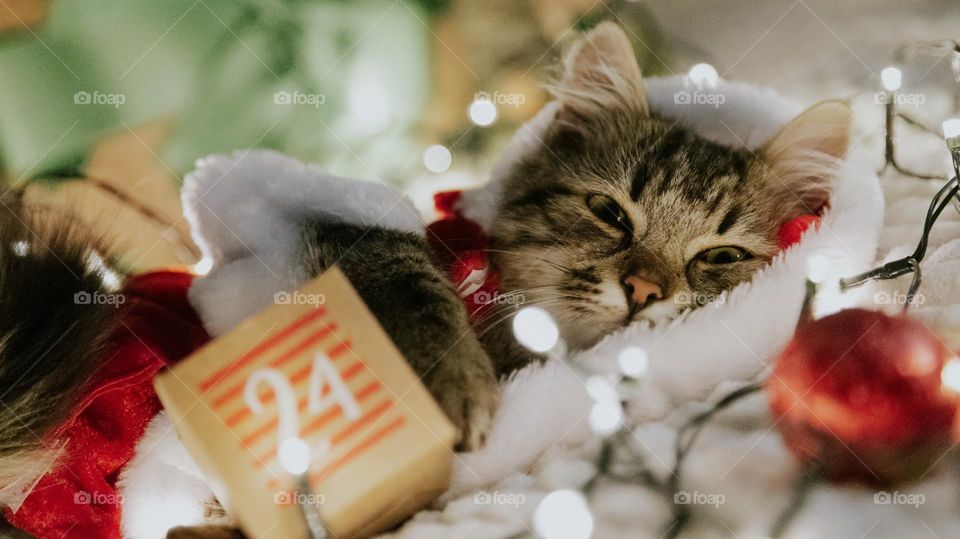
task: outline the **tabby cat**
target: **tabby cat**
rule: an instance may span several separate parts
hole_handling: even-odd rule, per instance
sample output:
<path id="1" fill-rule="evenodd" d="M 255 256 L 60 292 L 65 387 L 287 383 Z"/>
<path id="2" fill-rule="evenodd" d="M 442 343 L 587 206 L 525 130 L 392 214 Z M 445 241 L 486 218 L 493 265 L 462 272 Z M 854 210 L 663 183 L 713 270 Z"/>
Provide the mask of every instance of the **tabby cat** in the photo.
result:
<path id="1" fill-rule="evenodd" d="M 501 200 L 490 234 L 490 260 L 502 278 L 502 293 L 525 297 L 525 305 L 540 305 L 554 316 L 567 343 L 576 350 L 589 347 L 605 335 L 632 322 L 658 323 L 705 303 L 749 278 L 778 252 L 777 233 L 782 222 L 825 206 L 832 169 L 847 151 L 850 111 L 843 101 L 822 101 L 796 118 L 758 152 L 729 148 L 706 140 L 673 122 L 651 114 L 631 43 L 619 26 L 603 22 L 578 41 L 566 58 L 563 79 L 552 89 L 560 105 L 538 148 L 521 159 L 503 180 Z M 304 260 L 317 272 L 338 263 L 449 415 L 463 431 L 461 449 L 481 446 L 497 402 L 497 379 L 536 358 L 517 344 L 506 321 L 515 304 L 505 303 L 473 328 L 457 294 L 433 262 L 425 240 L 413 234 L 351 225 L 317 223 L 308 228 Z"/>
<path id="2" fill-rule="evenodd" d="M 554 316 L 567 343 L 575 349 L 587 348 L 612 331 L 635 322 L 658 324 L 747 280 L 777 253 L 776 231 L 785 220 L 822 208 L 827 202 L 831 170 L 847 150 L 850 110 L 842 101 L 821 102 L 800 115 L 757 152 L 721 146 L 651 112 L 630 40 L 617 25 L 603 22 L 577 41 L 565 59 L 562 78 L 552 89 L 556 97 L 555 114 L 538 147 L 518 161 L 503 180 L 502 193 L 490 236 L 490 260 L 502 278 L 501 293 L 523 295 L 526 305 L 540 305 Z M 459 448 L 467 450 L 482 446 L 498 403 L 498 378 L 537 358 L 516 344 L 509 330 L 509 304 L 472 328 L 464 305 L 420 235 L 381 228 L 317 221 L 304 226 L 301 259 L 314 275 L 335 264 L 342 269 L 443 408 L 462 432 Z M 48 234 L 43 241 L 59 254 L 38 248 L 14 255 L 11 245 L 28 237 L 18 208 L 5 209 L 20 216 L 5 219 L 0 260 L 0 330 L 4 336 L 0 362 L 0 397 L 7 405 L 0 410 L 0 481 L 14 480 L 34 455 L 38 443 L 76 403 L 78 385 L 96 368 L 98 347 L 110 314 L 94 305 L 76 305 L 71 299 L 77 290 L 99 291 L 84 263 L 87 257 L 62 234 Z M 171 537 L 227 537 L 238 532 L 212 528 L 173 530 Z"/>

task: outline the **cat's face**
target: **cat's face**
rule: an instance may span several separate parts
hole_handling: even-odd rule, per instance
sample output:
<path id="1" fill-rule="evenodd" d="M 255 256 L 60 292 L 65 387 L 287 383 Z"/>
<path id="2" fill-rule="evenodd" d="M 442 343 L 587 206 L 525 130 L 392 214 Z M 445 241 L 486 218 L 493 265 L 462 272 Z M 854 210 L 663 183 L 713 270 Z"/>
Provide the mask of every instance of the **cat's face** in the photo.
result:
<path id="1" fill-rule="evenodd" d="M 656 322 L 671 318 L 685 309 L 704 305 L 750 277 L 777 253 L 776 233 L 783 221 L 820 208 L 826 201 L 829 164 L 846 150 L 848 109 L 843 103 L 825 102 L 800 115 L 758 153 L 727 148 L 707 141 L 669 121 L 649 115 L 641 80 L 629 42 L 618 27 L 604 23 L 581 40 L 568 58 L 564 81 L 557 89 L 559 108 L 540 148 L 520 161 L 506 178 L 503 199 L 492 232 L 493 260 L 502 275 L 504 289 L 521 293 L 527 305 L 541 305 L 555 317 L 567 342 L 574 347 L 587 347 L 612 330 L 636 320 Z"/>

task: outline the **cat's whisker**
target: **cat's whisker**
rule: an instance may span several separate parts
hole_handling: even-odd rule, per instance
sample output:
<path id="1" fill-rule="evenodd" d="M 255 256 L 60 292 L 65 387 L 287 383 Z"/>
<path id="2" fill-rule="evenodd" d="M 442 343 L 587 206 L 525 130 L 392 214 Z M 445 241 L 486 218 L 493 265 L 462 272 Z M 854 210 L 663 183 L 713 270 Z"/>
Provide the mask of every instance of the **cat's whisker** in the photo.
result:
<path id="1" fill-rule="evenodd" d="M 482 318 L 476 321 L 477 325 L 484 328 L 478 334 L 482 336 L 495 327 L 513 316 L 518 309 L 529 307 L 542 307 L 552 305 L 561 304 L 566 300 L 583 301 L 584 298 L 567 294 L 558 294 L 532 301 L 524 303 L 522 307 L 515 305 L 495 305 L 493 309 L 489 312 L 484 314 Z M 502 314 L 505 310 L 510 310 L 506 314 L 495 321 L 491 323 L 490 319 L 495 316 Z M 590 313 L 577 313 L 585 317 Z"/>
<path id="2" fill-rule="evenodd" d="M 497 326 L 506 321 L 511 319 L 514 315 L 516 311 L 512 310 L 510 312 L 491 323 L 489 317 L 499 313 L 490 313 L 485 319 L 477 321 L 477 325 L 481 327 L 480 331 L 478 331 L 478 336 L 482 337 Z M 562 299 L 551 299 L 527 304 L 523 307 L 532 307 L 530 306 L 542 307 L 560 303 Z"/>
<path id="3" fill-rule="evenodd" d="M 484 249 L 485 252 L 506 254 L 516 256 L 525 257 L 546 263 L 566 273 L 573 273 L 578 271 L 574 269 L 551 260 L 533 255 L 529 253 L 523 253 L 499 249 Z"/>

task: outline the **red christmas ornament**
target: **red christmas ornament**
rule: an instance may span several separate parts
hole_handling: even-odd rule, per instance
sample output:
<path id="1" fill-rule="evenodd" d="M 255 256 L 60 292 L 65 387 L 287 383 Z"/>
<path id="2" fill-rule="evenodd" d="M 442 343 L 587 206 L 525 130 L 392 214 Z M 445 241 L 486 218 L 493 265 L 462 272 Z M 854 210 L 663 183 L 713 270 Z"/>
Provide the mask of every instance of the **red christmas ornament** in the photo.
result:
<path id="1" fill-rule="evenodd" d="M 805 464 L 820 466 L 827 479 L 854 480 L 871 484 L 886 484 L 918 478 L 927 472 L 953 445 L 952 429 L 960 396 L 942 383 L 942 370 L 953 355 L 932 331 L 915 319 L 860 309 L 850 309 L 813 321 L 802 323 L 791 342 L 778 358 L 772 375 L 766 384 L 771 409 L 787 447 Z"/>

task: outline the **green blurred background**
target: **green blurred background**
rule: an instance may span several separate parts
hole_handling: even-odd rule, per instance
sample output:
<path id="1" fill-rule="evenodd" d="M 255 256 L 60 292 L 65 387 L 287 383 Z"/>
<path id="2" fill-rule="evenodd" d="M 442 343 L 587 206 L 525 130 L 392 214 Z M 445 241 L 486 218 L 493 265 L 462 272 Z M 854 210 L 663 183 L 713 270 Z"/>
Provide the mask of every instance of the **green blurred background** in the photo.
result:
<path id="1" fill-rule="evenodd" d="M 322 165 L 337 174 L 401 185 L 425 213 L 430 210 L 430 193 L 482 181 L 510 135 L 547 101 L 543 85 L 554 75 L 558 57 L 578 32 L 608 18 L 626 27 L 646 75 L 681 73 L 697 62 L 710 62 L 722 76 L 767 85 L 804 102 L 839 96 L 870 95 L 879 88 L 878 72 L 895 60 L 895 49 L 908 40 L 952 37 L 960 6 L 955 0 L 849 0 L 676 0 L 671 2 L 603 0 L 0 0 L 0 177 L 8 190 L 23 190 L 37 202 L 74 213 L 114 243 L 123 261 L 136 270 L 196 263 L 197 249 L 190 241 L 177 196 L 179 182 L 200 156 L 252 147 L 273 148 Z M 950 111 L 952 78 L 949 58 L 927 55 L 904 64 L 905 89 L 924 93 L 930 99 L 916 114 L 935 126 Z M 866 142 L 882 143 L 882 136 L 870 135 L 882 123 L 882 111 L 868 99 L 863 118 Z"/>
<path id="2" fill-rule="evenodd" d="M 342 174 L 377 178 L 402 184 L 424 171 L 420 156 L 428 144 L 458 142 L 458 162 L 483 156 L 502 134 L 530 115 L 542 102 L 541 78 L 573 27 L 583 27 L 615 12 L 656 43 L 655 26 L 639 4 L 624 2 L 450 2 L 443 0 L 282 1 L 278 0 L 61 0 L 41 5 L 42 17 L 27 28 L 15 24 L 0 36 L 0 162 L 8 178 L 74 175 L 99 137 L 161 119 L 169 121 L 173 131 L 155 153 L 178 176 L 189 171 L 196 157 L 253 146 L 274 148 L 323 164 Z M 525 107 L 499 114 L 498 122 L 486 129 L 473 129 L 465 110 L 477 90 L 522 95 Z"/>

